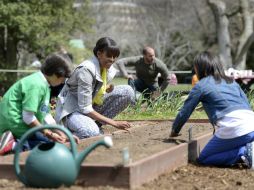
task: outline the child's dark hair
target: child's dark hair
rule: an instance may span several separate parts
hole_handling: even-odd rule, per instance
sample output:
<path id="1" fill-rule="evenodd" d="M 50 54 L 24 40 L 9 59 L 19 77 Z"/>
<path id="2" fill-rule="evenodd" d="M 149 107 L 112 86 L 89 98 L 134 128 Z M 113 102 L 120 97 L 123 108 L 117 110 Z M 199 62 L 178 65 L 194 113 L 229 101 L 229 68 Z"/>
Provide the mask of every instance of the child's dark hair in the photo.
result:
<path id="1" fill-rule="evenodd" d="M 97 57 L 97 53 L 98 51 L 102 52 L 106 52 L 106 55 L 109 57 L 118 57 L 120 54 L 120 50 L 116 42 L 112 39 L 108 37 L 102 37 L 104 38 L 100 38 L 97 42 L 96 45 L 93 50 L 94 55 Z"/>
<path id="2" fill-rule="evenodd" d="M 215 56 L 213 55 L 209 52 L 208 51 L 204 51 L 197 55 L 194 59 L 194 68 L 196 69 L 196 73 L 199 80 L 200 80 L 205 77 L 210 75 L 214 77 L 215 80 L 219 82 L 223 79 L 228 83 L 232 83 L 233 81 L 233 79 L 225 75 L 225 72 L 223 66 L 220 61 L 218 56 Z"/>
<path id="3" fill-rule="evenodd" d="M 49 76 L 51 76 L 55 74 L 58 77 L 64 77 L 68 78 L 69 77 L 71 72 L 70 65 L 71 65 L 68 60 L 61 55 L 57 53 L 55 53 L 46 57 L 44 64 L 42 64 L 41 68 L 41 72 L 46 75 Z"/>

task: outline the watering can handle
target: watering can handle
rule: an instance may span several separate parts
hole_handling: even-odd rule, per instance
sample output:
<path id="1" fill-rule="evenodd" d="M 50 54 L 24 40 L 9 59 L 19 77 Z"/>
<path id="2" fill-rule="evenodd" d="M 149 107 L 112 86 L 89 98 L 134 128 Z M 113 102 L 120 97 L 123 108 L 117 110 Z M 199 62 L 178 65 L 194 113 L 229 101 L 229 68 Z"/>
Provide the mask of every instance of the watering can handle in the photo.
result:
<path id="1" fill-rule="evenodd" d="M 45 129 L 55 129 L 63 131 L 67 136 L 69 138 L 71 147 L 71 151 L 74 157 L 78 156 L 77 155 L 77 153 L 76 144 L 74 138 L 73 138 L 71 133 L 65 128 L 60 126 L 54 125 L 43 125 L 45 126 L 35 127 L 34 127 L 28 130 L 21 138 L 18 144 L 15 148 L 14 162 L 15 172 L 18 177 L 23 183 L 27 185 L 28 184 L 25 177 L 21 174 L 21 171 L 19 163 L 19 159 L 20 153 L 22 146 L 25 141 L 29 137 L 34 133 L 37 131 Z"/>

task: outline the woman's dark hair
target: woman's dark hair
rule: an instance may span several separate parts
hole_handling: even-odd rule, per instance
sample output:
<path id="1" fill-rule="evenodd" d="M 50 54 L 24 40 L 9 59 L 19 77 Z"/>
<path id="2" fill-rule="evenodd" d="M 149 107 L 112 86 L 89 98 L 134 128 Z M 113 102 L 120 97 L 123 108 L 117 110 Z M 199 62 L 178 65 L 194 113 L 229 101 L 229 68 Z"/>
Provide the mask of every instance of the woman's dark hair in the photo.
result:
<path id="1" fill-rule="evenodd" d="M 220 61 L 218 57 L 213 55 L 209 52 L 208 51 L 204 51 L 196 56 L 194 59 L 194 61 L 193 65 L 196 70 L 196 73 L 199 80 L 207 76 L 213 76 L 216 81 L 221 82 L 221 79 L 223 79 L 228 83 L 232 83 L 233 81 L 233 79 L 225 75 L 225 72 L 223 66 Z"/>
<path id="2" fill-rule="evenodd" d="M 106 52 L 106 55 L 109 57 L 118 57 L 120 54 L 120 50 L 118 46 L 114 40 L 108 37 L 102 37 L 104 38 L 100 38 L 97 42 L 96 45 L 93 50 L 95 56 L 97 57 L 97 53 L 98 51 L 102 52 Z"/>
<path id="3" fill-rule="evenodd" d="M 41 68 L 41 72 L 46 75 L 49 76 L 51 76 L 55 74 L 58 77 L 64 77 L 68 78 L 69 77 L 71 72 L 70 65 L 71 65 L 69 61 L 65 58 L 59 54 L 57 52 L 46 57 L 44 64 L 42 64 Z"/>

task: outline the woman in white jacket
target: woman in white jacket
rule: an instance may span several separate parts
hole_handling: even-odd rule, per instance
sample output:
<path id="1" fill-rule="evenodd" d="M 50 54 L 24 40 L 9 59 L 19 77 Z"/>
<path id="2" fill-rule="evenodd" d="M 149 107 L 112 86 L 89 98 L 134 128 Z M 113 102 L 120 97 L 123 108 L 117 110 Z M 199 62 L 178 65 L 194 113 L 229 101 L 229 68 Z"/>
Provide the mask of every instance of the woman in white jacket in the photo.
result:
<path id="1" fill-rule="evenodd" d="M 56 120 L 61 123 L 80 138 L 85 138 L 102 134 L 100 127 L 103 124 L 107 124 L 117 128 L 127 130 L 131 125 L 125 121 L 116 121 L 112 119 L 119 113 L 125 109 L 130 104 L 135 104 L 134 92 L 130 86 L 126 85 L 121 85 L 114 87 L 111 83 L 109 86 L 108 82 L 113 78 L 115 73 L 112 65 L 120 53 L 120 51 L 115 41 L 108 37 L 105 37 L 98 40 L 94 49 L 94 57 L 81 63 L 73 72 L 60 93 L 58 103 L 57 101 L 56 116 Z"/>

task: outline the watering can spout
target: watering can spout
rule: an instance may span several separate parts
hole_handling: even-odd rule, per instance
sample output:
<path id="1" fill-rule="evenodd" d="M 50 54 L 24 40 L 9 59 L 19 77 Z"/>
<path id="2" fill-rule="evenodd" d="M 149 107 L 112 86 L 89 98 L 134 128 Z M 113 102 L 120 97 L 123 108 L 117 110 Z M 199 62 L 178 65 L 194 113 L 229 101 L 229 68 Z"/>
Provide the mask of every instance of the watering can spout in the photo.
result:
<path id="1" fill-rule="evenodd" d="M 77 155 L 76 160 L 77 168 L 79 168 L 83 161 L 89 154 L 91 152 L 96 148 L 101 145 L 102 145 L 108 148 L 112 147 L 113 145 L 112 137 L 108 136 L 104 137 L 103 139 L 96 142 L 88 147 L 82 152 L 81 152 Z"/>

